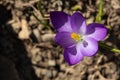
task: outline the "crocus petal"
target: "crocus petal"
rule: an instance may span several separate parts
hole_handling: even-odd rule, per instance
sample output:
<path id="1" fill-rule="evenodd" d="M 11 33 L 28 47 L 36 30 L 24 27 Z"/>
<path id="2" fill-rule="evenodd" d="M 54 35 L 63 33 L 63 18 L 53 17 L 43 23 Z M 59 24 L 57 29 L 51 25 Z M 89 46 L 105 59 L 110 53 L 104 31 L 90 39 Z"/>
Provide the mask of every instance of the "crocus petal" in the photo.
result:
<path id="1" fill-rule="evenodd" d="M 50 12 L 50 19 L 55 29 L 59 32 L 66 31 L 67 32 L 71 32 L 72 30 L 70 22 L 70 16 L 67 14 L 63 12 L 57 11 L 53 11 L 55 12 Z"/>
<path id="2" fill-rule="evenodd" d="M 64 56 L 66 63 L 67 61 L 69 65 L 73 65 L 78 63 L 79 62 L 83 59 L 83 55 L 81 53 L 79 49 L 78 50 L 76 46 L 69 48 L 65 48 L 64 52 Z"/>
<path id="3" fill-rule="evenodd" d="M 98 49 L 98 45 L 97 41 L 93 38 L 92 38 L 86 37 L 88 38 L 84 38 L 86 39 L 82 42 L 80 42 L 76 45 L 79 47 L 81 48 L 79 48 L 83 55 L 86 56 L 91 56 L 95 55 Z"/>
<path id="4" fill-rule="evenodd" d="M 105 38 L 107 33 L 107 31 L 106 27 L 102 24 L 96 23 L 91 23 L 93 24 L 89 24 L 87 28 L 86 34 L 90 37 L 91 37 L 97 40 L 98 41 L 99 41 Z"/>
<path id="5" fill-rule="evenodd" d="M 78 12 L 75 12 L 71 17 L 71 24 L 73 31 L 78 33 L 83 34 L 86 32 L 86 22 L 83 16 L 81 16 L 83 15 Z"/>
<path id="6" fill-rule="evenodd" d="M 60 32 L 56 35 L 55 40 L 58 44 L 59 44 L 64 47 L 69 47 L 76 44 L 75 40 L 71 38 L 71 33 L 69 32 Z"/>

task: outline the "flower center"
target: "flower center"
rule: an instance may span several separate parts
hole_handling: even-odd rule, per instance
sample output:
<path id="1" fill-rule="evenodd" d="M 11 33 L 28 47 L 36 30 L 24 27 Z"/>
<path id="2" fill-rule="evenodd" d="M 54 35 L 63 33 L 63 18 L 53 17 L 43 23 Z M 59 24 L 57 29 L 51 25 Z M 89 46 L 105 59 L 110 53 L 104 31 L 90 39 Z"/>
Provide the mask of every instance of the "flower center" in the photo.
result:
<path id="1" fill-rule="evenodd" d="M 71 35 L 71 39 L 72 37 L 75 41 L 79 41 L 81 38 L 81 36 L 80 35 L 73 32 Z"/>

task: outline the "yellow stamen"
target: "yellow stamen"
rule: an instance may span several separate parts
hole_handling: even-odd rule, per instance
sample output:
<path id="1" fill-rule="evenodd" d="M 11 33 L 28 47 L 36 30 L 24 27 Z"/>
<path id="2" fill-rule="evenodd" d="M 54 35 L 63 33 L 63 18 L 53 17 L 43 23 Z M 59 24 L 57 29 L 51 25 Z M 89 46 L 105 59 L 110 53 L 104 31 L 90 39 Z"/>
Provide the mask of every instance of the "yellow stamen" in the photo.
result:
<path id="1" fill-rule="evenodd" d="M 79 34 L 73 33 L 71 35 L 71 39 L 72 37 L 75 41 L 79 41 L 81 38 L 81 36 Z"/>

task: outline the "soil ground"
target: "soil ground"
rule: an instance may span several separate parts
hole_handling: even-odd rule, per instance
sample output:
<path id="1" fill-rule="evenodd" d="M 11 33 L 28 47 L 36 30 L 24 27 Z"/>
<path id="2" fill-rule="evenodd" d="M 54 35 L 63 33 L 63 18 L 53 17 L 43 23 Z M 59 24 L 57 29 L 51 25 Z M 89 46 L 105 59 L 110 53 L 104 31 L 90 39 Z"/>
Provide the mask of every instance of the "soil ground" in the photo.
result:
<path id="1" fill-rule="evenodd" d="M 69 66 L 65 61 L 63 57 L 63 48 L 55 43 L 54 41 L 54 37 L 56 33 L 51 24 L 49 20 L 49 12 L 52 11 L 63 11 L 69 14 L 73 13 L 75 9 L 81 12 L 86 19 L 87 23 L 87 24 L 91 23 L 95 21 L 95 16 L 97 15 L 98 11 L 98 5 L 100 0 L 41 0 L 41 13 L 38 11 L 37 6 L 39 0 L 0 0 L 0 80 L 120 80 L 120 54 L 111 52 L 100 47 L 98 52 L 95 56 L 91 57 L 85 57 L 83 61 L 82 61 L 78 64 L 73 66 Z M 105 40 L 104 42 L 108 45 L 113 46 L 120 49 L 120 0 L 104 0 L 103 10 L 104 14 L 104 15 L 101 22 L 105 25 L 111 26 L 108 32 L 108 36 Z M 40 20 L 40 22 L 36 20 L 32 13 L 34 13 Z M 45 21 L 45 24 L 41 23 Z"/>

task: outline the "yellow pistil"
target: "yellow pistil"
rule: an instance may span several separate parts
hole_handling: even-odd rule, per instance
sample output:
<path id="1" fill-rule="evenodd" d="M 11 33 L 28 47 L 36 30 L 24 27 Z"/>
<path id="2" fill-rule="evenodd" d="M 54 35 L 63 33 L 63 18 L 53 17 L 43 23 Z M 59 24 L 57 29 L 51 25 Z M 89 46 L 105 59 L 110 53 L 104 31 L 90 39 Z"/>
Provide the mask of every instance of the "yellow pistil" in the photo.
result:
<path id="1" fill-rule="evenodd" d="M 72 37 L 75 41 L 79 41 L 81 38 L 81 36 L 79 34 L 73 33 L 71 35 L 71 39 Z"/>

